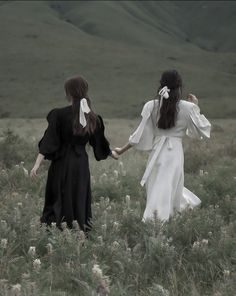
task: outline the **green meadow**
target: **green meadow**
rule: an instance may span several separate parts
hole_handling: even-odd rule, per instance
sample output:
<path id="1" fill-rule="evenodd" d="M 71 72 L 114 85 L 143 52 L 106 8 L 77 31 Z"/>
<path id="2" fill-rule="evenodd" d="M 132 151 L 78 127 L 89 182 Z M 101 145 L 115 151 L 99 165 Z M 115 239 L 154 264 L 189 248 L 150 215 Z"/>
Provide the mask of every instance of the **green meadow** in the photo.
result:
<path id="1" fill-rule="evenodd" d="M 236 5 L 234 1 L 0 1 L 0 209 L 0 296 L 221 296 L 234 296 L 236 288 L 236 201 L 236 152 L 235 129 L 236 103 L 235 99 L 236 57 L 235 19 Z M 212 139 L 201 141 L 184 138 L 185 164 L 185 186 L 199 196 L 202 202 L 199 207 L 175 214 L 168 222 L 162 223 L 157 219 L 145 223 L 141 222 L 146 200 L 145 191 L 139 184 L 149 155 L 131 150 L 117 160 L 95 161 L 91 148 L 87 146 L 90 162 L 91 180 L 93 199 L 93 229 L 87 239 L 76 223 L 71 231 L 64 223 L 62 232 L 53 226 L 49 229 L 38 223 L 42 211 L 49 161 L 44 161 L 34 182 L 28 176 L 38 152 L 37 144 L 47 126 L 46 117 L 50 109 L 67 105 L 63 85 L 66 78 L 75 74 L 83 75 L 89 82 L 89 92 L 95 111 L 105 117 L 106 135 L 113 148 L 124 144 L 137 125 L 144 102 L 155 97 L 161 73 L 172 68 L 179 70 L 184 80 L 183 99 L 190 92 L 197 95 L 202 112 L 209 118 L 212 124 Z"/>

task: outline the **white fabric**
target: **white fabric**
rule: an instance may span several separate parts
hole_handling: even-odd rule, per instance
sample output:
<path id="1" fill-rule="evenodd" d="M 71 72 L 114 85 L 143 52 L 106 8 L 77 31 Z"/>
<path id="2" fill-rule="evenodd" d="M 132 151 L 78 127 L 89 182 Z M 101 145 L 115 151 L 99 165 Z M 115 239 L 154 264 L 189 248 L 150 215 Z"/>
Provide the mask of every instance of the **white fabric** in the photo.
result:
<path id="1" fill-rule="evenodd" d="M 87 124 L 86 118 L 84 113 L 88 114 L 91 111 L 89 107 L 86 99 L 84 97 L 82 100 L 81 98 L 80 105 L 80 123 L 83 127 L 84 128 Z"/>
<path id="2" fill-rule="evenodd" d="M 167 86 L 165 86 L 159 91 L 160 99 L 160 107 L 158 108 L 161 108 L 163 102 L 163 98 L 167 99 L 169 98 L 169 94 L 170 90 Z"/>
<path id="3" fill-rule="evenodd" d="M 142 120 L 135 132 L 129 137 L 129 143 L 139 150 L 150 150 L 149 160 L 148 158 L 147 166 L 141 181 L 141 185 L 146 185 L 147 199 L 146 206 L 142 220 L 152 219 L 155 211 L 161 220 L 168 220 L 175 210 L 180 211 L 187 207 L 193 207 L 201 203 L 200 199 L 190 191 L 184 187 L 184 173 L 183 169 L 184 159 L 182 143 L 182 138 L 187 134 L 188 136 L 200 139 L 210 137 L 211 124 L 204 116 L 200 114 L 200 110 L 198 106 L 189 102 L 181 100 L 178 107 L 178 113 L 175 127 L 165 130 L 157 128 L 155 122 L 158 110 L 158 100 L 153 100 L 146 103 L 142 111 Z"/>

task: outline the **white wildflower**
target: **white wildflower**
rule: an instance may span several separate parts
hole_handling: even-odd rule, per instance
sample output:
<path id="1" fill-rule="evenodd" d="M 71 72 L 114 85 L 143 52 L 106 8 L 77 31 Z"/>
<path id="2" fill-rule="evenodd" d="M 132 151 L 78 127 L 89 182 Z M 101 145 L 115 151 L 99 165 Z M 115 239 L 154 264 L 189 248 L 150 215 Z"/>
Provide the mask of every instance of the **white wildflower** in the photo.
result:
<path id="1" fill-rule="evenodd" d="M 19 296 L 21 293 L 21 285 L 19 284 L 14 284 L 16 285 L 12 285 L 11 292 L 12 292 L 12 296 Z"/>
<path id="2" fill-rule="evenodd" d="M 25 176 L 28 177 L 29 176 L 29 172 L 28 171 L 24 166 L 24 162 L 22 161 L 20 165 L 22 169 Z"/>
<path id="3" fill-rule="evenodd" d="M 106 233 L 107 228 L 107 224 L 104 224 L 100 227 L 102 228 L 102 232 L 105 233 Z"/>
<path id="4" fill-rule="evenodd" d="M 53 247 L 51 243 L 48 243 L 46 246 L 48 255 L 51 255 L 53 250 Z"/>
<path id="5" fill-rule="evenodd" d="M 200 242 L 199 241 L 195 241 L 192 248 L 195 249 L 199 249 L 200 245 Z"/>
<path id="6" fill-rule="evenodd" d="M 223 273 L 225 277 L 229 277 L 230 275 L 230 271 L 228 270 L 224 270 Z"/>
<path id="7" fill-rule="evenodd" d="M 116 249 L 121 245 L 116 241 L 115 240 L 112 244 L 112 248 L 115 249 Z"/>
<path id="8" fill-rule="evenodd" d="M 213 233 L 210 231 L 209 233 L 208 231 L 208 236 L 211 237 L 212 237 Z"/>
<path id="9" fill-rule="evenodd" d="M 36 247 L 34 246 L 30 246 L 28 251 L 28 255 L 29 255 L 33 257 L 36 255 Z"/>
<path id="10" fill-rule="evenodd" d="M 99 243 L 99 244 L 103 244 L 103 237 L 102 236 L 98 236 L 97 239 Z"/>
<path id="11" fill-rule="evenodd" d="M 115 179 L 117 179 L 119 176 L 119 172 L 116 170 L 113 171 Z"/>
<path id="12" fill-rule="evenodd" d="M 1 247 L 2 249 L 6 249 L 7 248 L 8 240 L 6 238 L 2 238 L 4 239 L 1 239 Z"/>
<path id="13" fill-rule="evenodd" d="M 102 279 L 103 278 L 103 274 L 101 269 L 98 264 L 95 264 L 92 269 L 92 272 L 94 276 L 98 279 Z"/>
<path id="14" fill-rule="evenodd" d="M 105 199 L 105 203 L 108 204 L 110 203 L 110 201 L 109 197 L 106 197 Z"/>
<path id="15" fill-rule="evenodd" d="M 127 206 L 129 209 L 130 205 L 130 195 L 126 195 L 125 199 L 126 201 Z"/>
<path id="16" fill-rule="evenodd" d="M 119 226 L 119 223 L 115 221 L 114 220 L 113 225 L 114 229 L 117 230 L 118 230 Z"/>
<path id="17" fill-rule="evenodd" d="M 77 230 L 80 230 L 80 227 L 77 220 L 73 220 L 72 223 L 73 228 Z"/>
<path id="18" fill-rule="evenodd" d="M 108 177 L 106 173 L 104 173 L 100 176 L 99 181 L 101 183 L 103 183 L 108 181 Z"/>
<path id="19" fill-rule="evenodd" d="M 203 239 L 201 242 L 201 243 L 203 246 L 207 246 L 208 244 L 208 240 L 207 239 Z"/>
<path id="20" fill-rule="evenodd" d="M 109 211 L 113 208 L 109 205 L 108 207 L 107 207 L 108 212 Z"/>
<path id="21" fill-rule="evenodd" d="M 37 271 L 39 271 L 41 267 L 41 260 L 39 259 L 35 259 L 33 262 L 33 268 Z"/>
<path id="22" fill-rule="evenodd" d="M 18 207 L 22 208 L 23 205 L 22 202 L 18 202 L 17 205 Z"/>
<path id="23" fill-rule="evenodd" d="M 7 229 L 7 224 L 6 220 L 1 220 L 1 228 L 5 230 Z"/>
<path id="24" fill-rule="evenodd" d="M 52 228 L 56 228 L 56 223 L 54 222 L 52 222 L 51 225 Z"/>
<path id="25" fill-rule="evenodd" d="M 67 222 L 62 222 L 61 225 L 62 230 L 68 229 L 67 228 Z"/>
<path id="26" fill-rule="evenodd" d="M 203 170 L 199 170 L 199 175 L 202 176 L 204 175 L 204 171 Z"/>

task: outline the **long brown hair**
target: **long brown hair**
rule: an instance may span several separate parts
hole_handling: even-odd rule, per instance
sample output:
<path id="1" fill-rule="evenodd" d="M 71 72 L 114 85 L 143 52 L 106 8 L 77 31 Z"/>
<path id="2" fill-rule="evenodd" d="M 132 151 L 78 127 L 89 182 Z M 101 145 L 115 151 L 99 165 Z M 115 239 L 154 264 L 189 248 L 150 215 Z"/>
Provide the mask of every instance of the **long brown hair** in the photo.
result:
<path id="1" fill-rule="evenodd" d="M 182 95 L 182 79 L 179 73 L 175 70 L 170 70 L 163 72 L 160 82 L 160 86 L 158 90 L 158 92 L 165 86 L 167 86 L 170 90 L 168 99 L 163 98 L 162 106 L 158 108 L 158 112 L 157 117 L 159 113 L 160 114 L 157 123 L 158 128 L 163 129 L 168 129 L 174 127 L 175 125 L 178 109 L 178 103 Z M 159 101 L 160 103 L 160 98 Z"/>
<path id="2" fill-rule="evenodd" d="M 97 120 L 97 115 L 92 111 L 91 106 L 91 102 L 88 96 L 88 85 L 87 81 L 83 78 L 79 76 L 73 76 L 75 77 L 68 78 L 65 83 L 64 86 L 65 92 L 68 99 L 72 100 L 73 120 L 73 134 L 76 135 L 83 135 L 87 133 L 92 134 L 93 134 L 96 128 Z M 79 121 L 80 115 L 80 102 L 84 97 L 87 101 L 88 105 L 91 110 L 88 114 L 85 114 L 87 125 L 83 128 Z"/>

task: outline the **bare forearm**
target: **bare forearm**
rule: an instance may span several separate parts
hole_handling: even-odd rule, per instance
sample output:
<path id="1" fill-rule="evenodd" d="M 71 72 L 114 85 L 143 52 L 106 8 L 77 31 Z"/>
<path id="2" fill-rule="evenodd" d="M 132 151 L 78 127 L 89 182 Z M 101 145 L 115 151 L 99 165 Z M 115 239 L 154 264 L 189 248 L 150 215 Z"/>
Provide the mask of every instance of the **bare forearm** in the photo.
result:
<path id="1" fill-rule="evenodd" d="M 120 152 L 118 153 L 122 154 L 127 151 L 131 148 L 132 148 L 132 146 L 129 142 L 127 143 L 122 147 L 120 148 Z"/>
<path id="2" fill-rule="evenodd" d="M 44 154 L 43 156 L 41 153 L 39 153 L 36 159 L 35 164 L 35 165 L 39 167 L 44 158 Z"/>

